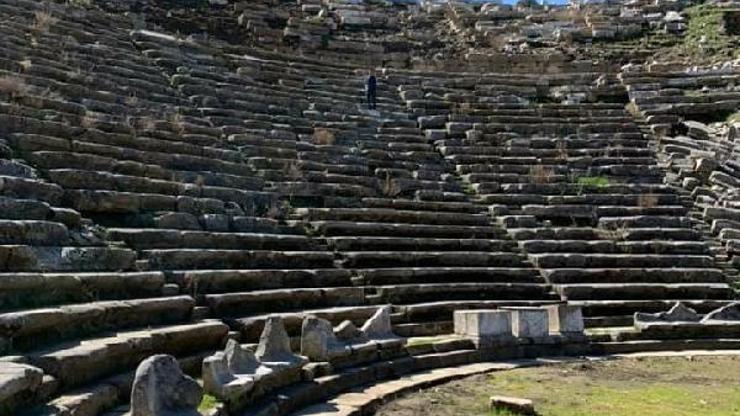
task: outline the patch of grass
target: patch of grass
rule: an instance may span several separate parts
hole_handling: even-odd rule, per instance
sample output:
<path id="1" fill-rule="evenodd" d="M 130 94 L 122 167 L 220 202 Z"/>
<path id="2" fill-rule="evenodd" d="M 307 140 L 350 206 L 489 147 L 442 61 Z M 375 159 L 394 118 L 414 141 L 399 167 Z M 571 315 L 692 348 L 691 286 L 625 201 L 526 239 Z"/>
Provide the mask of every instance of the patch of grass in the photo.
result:
<path id="1" fill-rule="evenodd" d="M 723 12 L 711 5 L 703 4 L 687 8 L 684 12 L 688 21 L 683 43 L 679 47 L 683 55 L 692 58 L 692 62 L 709 62 L 740 57 L 740 52 L 732 47 L 732 36 L 728 36 L 723 30 Z"/>
<path id="2" fill-rule="evenodd" d="M 717 357 L 620 359 L 591 363 L 576 363 L 542 367 L 525 368 L 481 375 L 435 387 L 387 404 L 376 413 L 380 416 L 476 416 L 509 415 L 506 413 L 493 413 L 487 406 L 491 395 L 502 395 L 532 399 L 540 416 L 665 416 L 731 416 L 740 414 L 740 356 Z"/>
<path id="3" fill-rule="evenodd" d="M 739 111 L 737 112 L 736 112 L 727 116 L 726 121 L 727 124 L 740 123 L 740 111 Z"/>
<path id="4" fill-rule="evenodd" d="M 213 396 L 208 394 L 204 394 L 202 398 L 201 402 L 198 407 L 198 411 L 202 413 L 206 411 L 210 410 L 216 407 L 216 405 L 220 402 Z"/>
<path id="5" fill-rule="evenodd" d="M 34 14 L 34 22 L 31 28 L 34 32 L 39 33 L 48 33 L 49 29 L 58 22 L 59 19 L 55 17 L 48 11 L 36 11 Z"/>
<path id="6" fill-rule="evenodd" d="M 576 179 L 576 183 L 583 186 L 599 187 L 604 187 L 609 185 L 610 183 L 608 178 L 601 176 L 583 176 Z"/>

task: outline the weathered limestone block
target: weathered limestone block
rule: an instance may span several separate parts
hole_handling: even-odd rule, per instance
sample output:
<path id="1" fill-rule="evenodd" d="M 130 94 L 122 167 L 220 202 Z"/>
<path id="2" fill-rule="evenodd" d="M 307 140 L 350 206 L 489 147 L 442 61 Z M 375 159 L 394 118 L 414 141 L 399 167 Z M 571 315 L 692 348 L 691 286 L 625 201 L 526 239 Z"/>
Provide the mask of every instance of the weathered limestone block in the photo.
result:
<path id="1" fill-rule="evenodd" d="M 549 331 L 567 335 L 572 334 L 582 334 L 584 330 L 584 322 L 581 307 L 565 305 L 549 305 L 547 309 L 549 317 Z"/>
<path id="2" fill-rule="evenodd" d="M 706 314 L 702 321 L 703 322 L 718 320 L 727 321 L 740 321 L 740 302 L 735 302 L 730 304 L 723 307 L 717 309 Z"/>
<path id="3" fill-rule="evenodd" d="M 454 327 L 454 332 L 459 335 L 467 336 L 477 338 L 483 337 L 504 338 L 510 338 L 512 334 L 511 317 L 511 312 L 507 310 L 456 310 L 453 315 Z"/>
<path id="4" fill-rule="evenodd" d="M 492 396 L 490 399 L 490 409 L 493 411 L 508 411 L 518 415 L 525 415 L 534 416 L 536 414 L 532 400 L 521 398 L 502 396 Z"/>
<path id="5" fill-rule="evenodd" d="M 153 355 L 143 361 L 137 368 L 134 379 L 131 396 L 131 416 L 199 416 L 197 409 L 202 397 L 203 391 L 199 384 L 191 378 L 183 374 L 176 360 L 172 355 Z"/>
<path id="6" fill-rule="evenodd" d="M 333 358 L 349 355 L 352 350 L 346 345 L 338 340 L 329 321 L 313 316 L 308 316 L 303 321 L 301 339 L 301 354 L 313 361 L 329 361 Z"/>
<path id="7" fill-rule="evenodd" d="M 512 307 L 506 309 L 511 311 L 512 327 L 512 332 L 514 336 L 522 338 L 532 338 L 539 339 L 549 336 L 549 331 L 548 312 L 545 308 L 527 307 Z"/>
<path id="8" fill-rule="evenodd" d="M 272 372 L 272 370 L 260 364 L 253 352 L 241 346 L 236 340 L 230 339 L 224 351 L 220 351 L 204 359 L 202 366 L 202 373 L 204 390 L 232 406 L 237 408 L 248 399 L 248 395 L 258 380 Z"/>
<path id="9" fill-rule="evenodd" d="M 391 306 L 384 306 L 379 308 L 377 312 L 366 321 L 361 328 L 362 333 L 369 339 L 381 339 L 396 338 L 396 335 L 392 332 L 391 317 L 390 318 L 391 310 Z"/>
<path id="10" fill-rule="evenodd" d="M 259 361 L 271 367 L 275 366 L 279 367 L 284 366 L 299 366 L 306 362 L 305 358 L 294 354 L 291 349 L 290 344 L 290 339 L 285 328 L 281 317 L 277 315 L 272 315 L 266 320 L 255 355 Z"/>
<path id="11" fill-rule="evenodd" d="M 29 365 L 10 362 L 0 362 L 0 414 L 13 414 L 13 409 L 20 405 L 25 401 L 31 399 L 42 382 L 43 374 L 41 369 Z"/>
<path id="12" fill-rule="evenodd" d="M 654 314 L 637 312 L 634 315 L 634 321 L 636 326 L 640 326 L 647 323 L 664 322 L 697 322 L 701 320 L 701 316 L 693 309 L 686 306 L 680 302 L 676 302 L 672 308 L 667 312 L 653 313 Z"/>

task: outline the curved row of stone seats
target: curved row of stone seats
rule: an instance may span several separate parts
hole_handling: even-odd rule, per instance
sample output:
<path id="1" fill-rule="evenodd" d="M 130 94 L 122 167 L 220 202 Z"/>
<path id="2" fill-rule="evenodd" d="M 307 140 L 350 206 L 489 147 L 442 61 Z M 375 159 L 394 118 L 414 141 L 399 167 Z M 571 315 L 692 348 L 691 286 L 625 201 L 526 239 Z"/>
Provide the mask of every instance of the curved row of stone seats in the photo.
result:
<path id="1" fill-rule="evenodd" d="M 736 110 L 738 106 L 732 98 L 738 76 L 737 68 L 728 63 L 721 66 L 688 68 L 684 66 L 668 64 L 625 68 L 621 76 L 629 91 L 632 104 L 654 132 L 659 135 L 660 156 L 667 169 L 666 180 L 676 186 L 684 189 L 687 199 L 693 200 L 694 216 L 707 224 L 697 224 L 698 228 L 711 238 L 712 250 L 719 261 L 728 262 L 734 257 L 732 214 L 733 204 L 737 187 L 738 170 L 732 158 L 735 151 L 733 141 L 738 129 L 725 120 L 728 113 Z M 736 273 L 736 269 L 728 263 L 724 273 L 733 277 Z M 696 120 L 716 122 L 711 124 L 705 124 Z"/>
<path id="2" fill-rule="evenodd" d="M 231 293 L 212 293 L 206 296 L 206 301 L 217 315 L 234 316 L 240 313 L 245 314 L 263 313 L 280 310 L 280 305 L 295 305 L 282 310 L 288 310 L 295 309 L 297 305 L 318 307 L 323 306 L 333 306 L 350 305 L 364 302 L 363 288 L 342 288 L 330 289 L 318 288 L 331 284 L 329 279 L 336 284 L 342 282 L 349 283 L 348 274 L 317 270 L 315 283 L 305 281 L 301 282 L 294 278 L 289 281 L 303 285 L 303 289 L 291 290 L 267 290 Z M 256 276 L 270 274 L 270 271 L 258 271 L 254 273 L 225 271 L 224 273 L 210 272 L 199 273 L 200 278 L 217 280 L 226 276 L 245 276 L 249 274 Z M 256 289 L 258 284 L 264 285 L 259 289 L 275 289 L 274 281 L 267 281 L 263 284 L 254 279 L 253 284 L 246 283 L 243 288 Z M 269 175 L 269 179 L 277 181 L 283 180 L 286 175 L 282 170 Z M 244 152 L 265 152 L 264 146 L 245 146 Z M 297 159 L 303 156 L 311 157 L 313 156 L 324 157 L 315 151 L 291 155 Z M 366 161 L 359 165 L 359 173 L 366 173 Z M 287 137 L 276 144 L 291 146 L 290 141 Z M 265 96 L 271 91 L 267 86 L 262 86 Z M 286 275 L 291 274 L 296 277 L 301 273 L 286 271 Z M 274 69 L 275 65 L 265 61 L 264 65 L 269 65 Z M 303 196 L 285 192 L 290 194 L 290 198 Z M 277 156 L 289 155 L 286 150 Z M 233 140 L 238 140 L 243 136 L 235 135 Z M 264 299 L 266 302 L 255 302 L 256 299 Z M 310 149 L 310 143 L 306 143 L 306 148 Z M 317 284 L 316 288 L 309 288 L 313 284 Z M 314 63 L 311 68 L 318 68 Z M 338 149 L 343 150 L 338 146 L 332 146 Z M 367 177 L 357 177 L 363 180 Z M 286 297 L 281 301 L 280 296 Z M 328 72 L 325 68 L 321 72 Z M 246 303 L 245 300 L 254 300 Z"/>
<path id="3" fill-rule="evenodd" d="M 528 267 L 507 251 L 505 242 L 485 241 L 502 236 L 492 231 L 486 215 L 477 214 L 480 210 L 467 202 L 455 183 L 444 177 L 447 168 L 434 148 L 401 113 L 358 135 L 355 120 L 374 122 L 373 116 L 359 110 L 350 102 L 361 96 L 363 78 L 350 69 L 323 65 L 307 60 L 277 61 L 287 57 L 251 50 L 252 58 L 235 60 L 240 66 L 236 73 L 244 78 L 243 87 L 258 93 L 267 100 L 287 100 L 304 108 L 301 123 L 314 133 L 310 140 L 316 140 L 316 129 L 330 127 L 337 129 L 326 139 L 332 143 L 312 150 L 313 144 L 300 138 L 303 130 L 296 130 L 296 135 L 273 139 L 259 138 L 259 142 L 242 147 L 252 163 L 263 163 L 268 169 L 260 170 L 272 190 L 288 197 L 292 204 L 300 206 L 302 197 L 312 197 L 312 192 L 301 183 L 286 184 L 285 166 L 296 162 L 298 168 L 313 168 L 303 158 L 325 157 L 334 154 L 349 166 L 357 166 L 350 173 L 375 195 L 396 196 L 394 199 L 345 195 L 345 201 L 359 208 L 309 208 L 296 210 L 293 215 L 294 220 L 310 224 L 314 235 L 326 236 L 329 247 L 339 252 L 339 264 L 368 280 L 354 279 L 355 288 L 338 288 L 319 296 L 316 289 L 301 290 L 304 295 L 285 301 L 296 305 L 298 299 L 314 298 L 314 306 L 346 306 L 357 302 L 406 304 L 412 302 L 430 302 L 442 300 L 453 290 L 459 300 L 490 299 L 505 300 L 508 294 L 520 299 L 536 300 L 551 299 L 535 274 L 510 269 Z M 238 313 L 269 313 L 257 304 L 245 305 L 244 299 L 255 299 L 256 293 L 207 294 L 208 302 L 221 313 L 236 317 Z M 216 76 L 193 71 L 187 77 L 179 78 L 186 71 L 182 68 L 172 77 L 184 81 L 181 88 L 188 93 L 206 90 L 194 83 L 208 82 Z M 384 114 L 401 109 L 392 90 L 382 86 L 380 111 Z M 413 273 L 416 278 L 398 287 L 389 285 L 409 267 L 423 268 Z M 174 42 L 146 33 L 134 33 L 142 48 L 145 42 Z M 471 271 L 476 274 L 467 280 L 469 285 L 451 286 L 444 277 L 460 278 Z M 209 103 L 229 106 L 231 91 L 223 90 L 223 98 L 218 95 Z M 320 107 L 318 102 L 323 96 L 335 102 L 349 101 L 343 106 Z M 219 80 L 237 85 L 240 81 L 225 68 Z M 244 318 L 242 330 L 254 335 L 253 318 Z M 324 180 L 350 180 L 349 175 L 324 175 Z M 356 136 L 342 136 L 340 130 L 354 130 Z M 354 156 L 354 146 L 364 149 L 360 157 Z M 427 202 L 404 199 L 408 196 L 431 200 Z M 324 198 L 318 202 L 331 206 L 331 198 Z M 232 135 L 233 140 L 247 139 L 246 135 Z M 383 282 L 370 276 L 371 272 L 382 276 Z M 327 123 L 326 117 L 333 113 L 334 122 Z M 479 237 L 476 241 L 466 242 L 462 238 Z M 490 278 L 497 275 L 498 284 L 491 283 Z M 512 286 L 508 281 L 511 277 L 519 280 Z M 287 291 L 269 291 L 276 296 Z M 463 252 L 475 247 L 478 253 Z M 304 187 L 294 193 L 295 184 Z M 357 270 L 372 265 L 372 270 Z M 424 237 L 421 243 L 413 237 Z M 295 324 L 288 331 L 295 333 Z M 385 282 L 385 287 L 373 287 Z M 450 213 L 437 214 L 439 210 Z"/>
<path id="4" fill-rule="evenodd" d="M 137 370 L 130 401 L 131 416 L 140 413 L 143 407 L 196 415 L 195 409 L 203 392 L 214 396 L 218 402 L 206 413 L 224 415 L 243 414 L 288 415 L 357 387 L 367 388 L 380 381 L 434 368 L 447 367 L 476 362 L 528 357 L 576 355 L 584 353 L 588 347 L 583 332 L 583 319 L 579 308 L 566 305 L 555 305 L 545 308 L 505 308 L 494 310 L 467 310 L 455 312 L 455 335 L 413 340 L 414 345 L 405 344 L 407 340 L 392 333 L 390 307 L 379 308 L 359 329 L 347 320 L 334 329 L 329 321 L 312 316 L 303 318 L 300 341 L 300 355 L 295 354 L 282 320 L 277 315 L 269 318 L 257 344 L 243 345 L 232 339 L 226 344 L 226 348 L 204 359 L 202 367 L 203 389 L 180 372 L 173 357 L 154 356 L 144 360 Z M 127 414 L 128 407 L 123 405 L 110 414 Z M 150 382 L 153 376 L 158 382 Z"/>
<path id="5" fill-rule="evenodd" d="M 160 270 L 267 268 L 333 268 L 333 254 L 323 252 L 321 245 L 303 236 L 281 235 L 301 233 L 299 228 L 279 224 L 274 220 L 252 217 L 254 211 L 263 212 L 272 206 L 271 194 L 251 191 L 262 189 L 262 180 L 254 176 L 236 147 L 221 140 L 221 129 L 205 126 L 200 114 L 185 108 L 182 117 L 163 120 L 155 119 L 143 134 L 134 135 L 112 122 L 103 127 L 114 132 L 104 132 L 97 128 L 87 128 L 74 140 L 57 138 L 44 140 L 19 133 L 13 133 L 16 147 L 53 179 L 65 187 L 65 201 L 104 225 L 108 225 L 107 239 L 124 242 L 139 252 L 139 266 Z M 177 102 L 187 102 L 178 90 L 170 87 L 166 78 L 148 69 L 141 77 L 154 77 Z M 127 44 L 133 60 L 140 60 L 138 52 Z M 178 177 L 193 184 L 176 183 L 171 179 Z M 145 105 L 143 100 L 125 104 Z M 263 294 L 262 299 L 275 299 L 269 294 Z M 290 298 L 290 290 L 282 294 Z"/>
<path id="6" fill-rule="evenodd" d="M 731 261 L 737 253 L 736 235 L 737 225 L 735 221 L 736 196 L 740 177 L 740 168 L 732 157 L 735 151 L 734 139 L 738 133 L 738 126 L 725 123 L 715 123 L 708 125 L 694 121 L 684 120 L 675 127 L 681 132 L 675 136 L 660 136 L 660 154 L 667 169 L 666 180 L 678 188 L 683 188 L 686 197 L 693 201 L 693 216 L 704 221 L 696 226 L 713 239 L 709 241 L 714 244 L 712 250 L 717 258 L 721 257 Z M 734 275 L 737 271 L 729 266 L 724 272 L 729 275 Z"/>
<path id="7" fill-rule="evenodd" d="M 203 363 L 203 378 L 205 391 L 213 395 L 225 404 L 229 412 L 241 412 L 245 407 L 253 406 L 273 391 L 298 382 L 308 374 L 319 375 L 384 359 L 390 359 L 405 355 L 403 350 L 404 340 L 396 337 L 391 330 L 390 307 L 379 308 L 359 329 L 348 320 L 335 330 L 328 321 L 311 316 L 304 318 L 301 331 L 301 357 L 293 353 L 290 344 L 290 339 L 280 318 L 274 315 L 268 318 L 258 344 L 252 352 L 231 339 L 225 350 L 205 359 Z M 309 360 L 316 363 L 307 366 Z"/>
<path id="8" fill-rule="evenodd" d="M 4 233 L 15 245 L 2 252 L 2 353 L 17 355 L 5 358 L 34 365 L 43 372 L 42 382 L 29 389 L 20 405 L 42 413 L 57 414 L 96 414 L 117 405 L 130 389 L 132 370 L 142 358 L 157 352 L 176 354 L 190 368 L 198 368 L 201 356 L 221 346 L 228 327 L 221 322 L 193 320 L 203 315 L 193 298 L 186 296 L 160 272 L 124 272 L 145 266 L 127 246 L 109 243 L 112 235 L 118 242 L 134 232 L 97 228 L 100 223 L 134 226 L 156 226 L 149 213 L 157 212 L 166 220 L 157 226 L 200 230 L 204 220 L 214 220 L 201 214 L 224 214 L 224 200 L 245 199 L 227 188 L 260 189 L 262 180 L 244 174 L 252 171 L 224 161 L 229 159 L 216 133 L 187 112 L 178 120 L 171 119 L 167 107 L 188 104 L 131 44 L 127 29 L 131 22 L 93 11 L 73 13 L 34 2 L 3 2 L 3 75 L 15 82 L 13 90 L 2 92 L 3 175 L 2 185 Z M 241 216 L 236 222 L 251 232 L 255 227 L 280 228 L 269 221 Z M 203 233 L 183 237 L 196 245 L 212 245 L 218 239 Z M 47 12 L 49 27 L 33 28 L 34 21 L 44 20 Z M 272 240 L 259 236 L 251 243 L 261 246 Z M 232 246 L 245 243 L 243 239 L 225 242 Z M 157 234 L 144 232 L 136 242 Z M 42 221 L 48 222 L 50 229 L 38 229 Z M 67 39 L 60 47 L 58 38 Z"/>
<path id="9" fill-rule="evenodd" d="M 664 134 L 669 134 L 677 123 L 684 119 L 720 121 L 729 114 L 735 112 L 740 105 L 740 92 L 737 87 L 740 76 L 740 70 L 729 62 L 721 67 L 701 67 L 687 68 L 681 64 L 657 64 L 627 67 L 620 74 L 621 81 L 625 84 L 630 97 L 630 101 L 655 131 Z"/>
<path id="10" fill-rule="evenodd" d="M 654 313 L 635 313 L 632 327 L 619 329 L 612 331 L 596 333 L 590 337 L 594 350 L 603 353 L 622 353 L 640 350 L 657 350 L 669 348 L 676 350 L 703 348 L 710 345 L 714 348 L 732 348 L 738 344 L 740 333 L 740 315 L 738 311 L 738 303 L 732 303 L 699 313 L 693 306 L 682 302 L 677 302 L 669 309 Z"/>
<path id="11" fill-rule="evenodd" d="M 376 132 L 369 122 L 373 121 L 356 109 L 361 92 L 362 78 L 356 76 L 348 94 L 336 87 L 337 93 L 328 92 L 339 80 L 324 81 L 308 74 L 318 75 L 315 71 L 332 76 L 325 66 L 311 65 L 307 68 L 292 69 L 278 61 L 239 59 L 234 62 L 241 66 L 235 75 L 225 66 L 222 75 L 204 72 L 198 69 L 197 63 L 192 63 L 192 69 L 181 66 L 173 76 L 173 80 L 185 94 L 208 94 L 207 99 L 193 96 L 200 104 L 209 106 L 201 111 L 215 116 L 209 120 L 222 124 L 232 132 L 228 139 L 238 147 L 250 166 L 254 167 L 261 176 L 272 183 L 269 189 L 295 197 L 308 196 L 312 193 L 350 197 L 371 196 L 377 193 L 377 181 L 366 177 L 368 170 L 367 158 L 351 150 L 358 131 Z M 232 117 L 217 118 L 218 113 L 240 115 L 252 119 L 247 124 Z M 354 118 L 345 120 L 347 111 L 355 106 Z M 351 105 L 338 105 L 338 99 L 352 101 Z M 257 99 L 261 105 L 248 104 Z M 385 105 L 381 91 L 381 109 Z M 236 88 L 223 88 L 230 83 Z M 276 113 L 286 114 L 282 120 Z"/>
<path id="12" fill-rule="evenodd" d="M 491 205 L 491 211 L 560 295 L 584 306 L 590 324 L 619 324 L 653 300 L 652 311 L 664 300 L 685 299 L 729 299 L 734 295 L 700 234 L 685 216 L 688 211 L 681 196 L 664 184 L 653 152 L 637 126 L 619 104 L 530 104 L 538 96 L 536 80 L 525 77 L 506 83 L 506 77 L 498 77 L 503 88 L 496 85 L 489 89 L 482 86 L 483 80 L 496 79 L 484 75 L 474 88 L 459 81 L 447 81 L 445 96 L 436 91 L 440 81 L 411 76 L 400 88 L 409 105 L 417 110 L 420 123 L 429 123 L 427 134 L 435 138 L 440 151 L 479 195 L 479 200 Z M 575 87 L 582 85 L 588 98 L 590 88 L 603 89 L 603 85 L 584 83 L 587 77 L 571 75 Z M 518 104 L 496 104 L 497 111 L 491 111 L 489 103 L 507 96 L 516 98 Z M 522 86 L 522 95 L 513 94 L 508 85 L 528 82 L 531 87 Z M 551 124 L 532 124 L 544 116 Z M 423 104 L 409 97 L 424 98 Z M 551 91 L 544 97 L 556 98 Z"/>

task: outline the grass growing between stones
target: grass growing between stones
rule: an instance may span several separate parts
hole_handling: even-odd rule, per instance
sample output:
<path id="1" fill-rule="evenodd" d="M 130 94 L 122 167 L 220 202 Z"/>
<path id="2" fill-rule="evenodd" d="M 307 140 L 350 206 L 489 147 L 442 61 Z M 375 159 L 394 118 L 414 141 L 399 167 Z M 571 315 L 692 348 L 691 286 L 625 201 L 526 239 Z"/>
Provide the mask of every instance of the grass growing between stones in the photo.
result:
<path id="1" fill-rule="evenodd" d="M 726 119 L 726 122 L 729 124 L 736 123 L 740 123 L 740 111 L 734 113 L 729 115 Z"/>
<path id="2" fill-rule="evenodd" d="M 218 404 L 218 400 L 213 396 L 208 394 L 204 394 L 202 398 L 201 402 L 198 407 L 198 411 L 202 413 L 203 412 L 213 409 Z"/>
<path id="3" fill-rule="evenodd" d="M 740 357 L 696 357 L 692 359 L 674 357 L 663 358 L 626 359 L 520 369 L 477 376 L 429 389 L 387 404 L 377 414 L 383 416 L 458 416 L 469 415 L 474 416 L 511 415 L 511 413 L 493 412 L 488 409 L 488 399 L 494 394 L 532 399 L 540 416 L 733 416 L 740 415 Z"/>
<path id="4" fill-rule="evenodd" d="M 609 185 L 609 180 L 607 177 L 599 176 L 583 176 L 577 178 L 577 184 L 584 186 L 597 187 L 604 187 Z"/>
<path id="5" fill-rule="evenodd" d="M 740 52 L 734 49 L 732 42 L 732 36 L 725 34 L 722 25 L 722 12 L 716 8 L 710 5 L 698 5 L 685 9 L 685 13 L 688 18 L 688 23 L 682 48 L 682 52 L 696 62 L 711 62 L 717 60 L 725 60 L 740 57 Z"/>

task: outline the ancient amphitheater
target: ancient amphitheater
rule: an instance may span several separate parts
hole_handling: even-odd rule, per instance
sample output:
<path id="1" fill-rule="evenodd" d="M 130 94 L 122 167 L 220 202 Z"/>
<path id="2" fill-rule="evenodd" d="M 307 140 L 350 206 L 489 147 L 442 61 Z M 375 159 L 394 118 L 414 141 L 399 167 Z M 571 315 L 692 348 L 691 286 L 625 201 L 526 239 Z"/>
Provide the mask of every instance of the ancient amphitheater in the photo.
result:
<path id="1" fill-rule="evenodd" d="M 203 388 L 216 402 L 202 415 L 368 415 L 378 403 L 410 389 L 491 370 L 499 359 L 697 349 L 740 349 L 740 306 L 733 303 L 740 261 L 740 164 L 734 143 L 740 136 L 740 4 L 729 2 L 694 3 L 690 0 L 633 0 L 554 7 L 417 1 L 271 0 L 74 0 L 62 1 L 0 0 L 0 415 L 196 415 Z M 378 79 L 378 110 L 366 110 L 364 86 L 371 68 Z"/>

